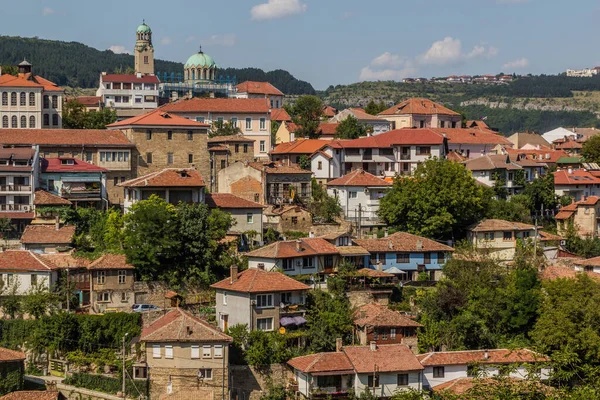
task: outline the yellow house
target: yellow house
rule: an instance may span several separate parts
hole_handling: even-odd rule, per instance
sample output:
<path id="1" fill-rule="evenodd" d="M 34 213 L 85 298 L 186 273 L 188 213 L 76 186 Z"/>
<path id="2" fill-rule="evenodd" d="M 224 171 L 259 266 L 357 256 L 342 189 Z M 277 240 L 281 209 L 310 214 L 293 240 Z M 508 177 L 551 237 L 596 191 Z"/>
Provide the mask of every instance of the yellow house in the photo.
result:
<path id="1" fill-rule="evenodd" d="M 473 244 L 474 248 L 481 250 L 495 259 L 502 261 L 512 261 L 515 255 L 517 244 L 517 239 L 527 240 L 536 236 L 536 227 L 533 225 L 496 219 L 486 219 L 470 227 L 468 234 L 468 240 Z"/>

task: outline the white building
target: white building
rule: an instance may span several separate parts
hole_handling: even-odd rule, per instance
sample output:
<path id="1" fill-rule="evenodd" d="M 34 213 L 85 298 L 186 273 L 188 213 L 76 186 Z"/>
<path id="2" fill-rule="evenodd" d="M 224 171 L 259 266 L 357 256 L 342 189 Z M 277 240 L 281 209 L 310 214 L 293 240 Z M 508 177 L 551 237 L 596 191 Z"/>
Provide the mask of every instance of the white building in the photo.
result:
<path id="1" fill-rule="evenodd" d="M 493 258 L 499 261 L 513 261 L 518 244 L 518 240 L 526 241 L 535 237 L 537 230 L 534 225 L 497 219 L 484 219 L 484 220 L 468 228 L 467 240 L 472 243 L 473 248 L 481 250 Z"/>
<path id="2" fill-rule="evenodd" d="M 268 82 L 245 81 L 235 86 L 236 92 L 232 97 L 239 98 L 266 98 L 268 101 L 271 109 L 278 109 L 283 107 L 284 93 Z"/>
<path id="3" fill-rule="evenodd" d="M 26 294 L 34 287 L 42 287 L 50 291 L 57 282 L 57 267 L 42 256 L 31 251 L 17 250 L 8 250 L 0 253 L 0 276 L 5 287 L 11 288 L 16 287 L 15 294 L 20 295 Z"/>
<path id="4" fill-rule="evenodd" d="M 367 113 L 362 108 L 349 108 L 344 110 L 343 110 L 330 119 L 329 122 L 334 123 L 339 123 L 351 116 L 355 118 L 369 129 L 373 135 L 375 135 L 389 131 L 391 128 L 392 122 L 386 120 Z"/>
<path id="5" fill-rule="evenodd" d="M 567 69 L 566 74 L 569 77 L 592 77 L 598 75 L 600 72 L 600 67 L 596 67 L 594 68 L 584 68 L 586 69 L 575 70 Z"/>
<path id="6" fill-rule="evenodd" d="M 27 129 L 53 128 L 58 129 L 62 128 L 62 107 L 64 90 L 47 80 L 32 73 L 32 65 L 25 60 L 18 65 L 18 75 L 0 74 L 0 116 L 2 128 Z"/>
<path id="7" fill-rule="evenodd" d="M 159 81 L 157 77 L 153 75 L 144 75 L 140 73 L 134 74 L 108 74 L 104 71 L 100 76 L 99 88 L 96 92 L 96 96 L 101 97 L 102 101 L 106 107 L 115 108 L 119 117 L 126 117 L 135 116 L 158 107 Z"/>

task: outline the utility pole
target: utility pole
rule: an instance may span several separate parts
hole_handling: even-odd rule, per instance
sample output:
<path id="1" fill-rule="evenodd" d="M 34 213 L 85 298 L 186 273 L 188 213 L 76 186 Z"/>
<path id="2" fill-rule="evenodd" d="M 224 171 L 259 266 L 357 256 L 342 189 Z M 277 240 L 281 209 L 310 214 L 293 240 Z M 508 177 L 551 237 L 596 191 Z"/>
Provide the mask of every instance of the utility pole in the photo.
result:
<path id="1" fill-rule="evenodd" d="M 67 272 L 66 278 L 67 296 L 66 300 L 67 306 L 67 314 L 70 310 L 70 275 L 69 268 L 67 265 L 66 274 Z"/>
<path id="2" fill-rule="evenodd" d="M 125 342 L 126 338 L 128 334 L 129 333 L 125 333 L 122 344 L 122 350 L 123 354 L 122 359 L 122 398 L 126 400 L 126 361 Z"/>
<path id="3" fill-rule="evenodd" d="M 361 203 L 359 203 L 358 208 L 358 218 L 357 223 L 358 229 L 358 237 L 361 238 L 362 238 L 361 227 L 362 229 L 361 219 L 362 221 L 362 207 Z"/>

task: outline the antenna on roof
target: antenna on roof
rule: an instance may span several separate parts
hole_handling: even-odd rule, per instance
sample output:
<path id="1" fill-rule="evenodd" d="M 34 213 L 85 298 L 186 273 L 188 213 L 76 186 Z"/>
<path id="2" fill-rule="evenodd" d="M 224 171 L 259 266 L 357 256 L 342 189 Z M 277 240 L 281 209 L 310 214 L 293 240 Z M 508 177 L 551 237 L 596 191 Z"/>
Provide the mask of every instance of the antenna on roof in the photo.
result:
<path id="1" fill-rule="evenodd" d="M 143 19 L 143 24 L 145 24 L 145 19 Z"/>
<path id="2" fill-rule="evenodd" d="M 202 47 L 203 46 L 199 45 L 199 53 L 202 54 L 203 54 Z"/>

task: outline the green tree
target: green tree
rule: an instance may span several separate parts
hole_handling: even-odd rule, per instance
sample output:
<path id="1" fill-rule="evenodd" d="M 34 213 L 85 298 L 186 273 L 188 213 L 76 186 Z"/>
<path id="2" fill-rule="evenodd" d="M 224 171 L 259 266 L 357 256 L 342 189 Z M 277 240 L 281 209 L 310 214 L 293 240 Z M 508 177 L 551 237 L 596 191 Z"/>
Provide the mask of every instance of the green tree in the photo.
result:
<path id="1" fill-rule="evenodd" d="M 552 209 L 556 207 L 558 201 L 554 187 L 554 176 L 551 169 L 546 174 L 535 179 L 529 184 L 525 185 L 524 193 L 529 199 L 529 207 L 532 212 L 539 211 L 543 208 L 546 209 Z"/>
<path id="2" fill-rule="evenodd" d="M 313 215 L 313 218 L 321 220 L 324 222 L 332 222 L 341 215 L 342 209 L 338 198 L 329 196 L 324 188 L 320 185 L 313 176 L 311 183 L 312 198 L 308 208 Z"/>
<path id="3" fill-rule="evenodd" d="M 117 121 L 118 116 L 117 115 L 116 110 L 108 107 L 98 111 L 91 110 L 87 112 L 87 118 L 86 129 L 105 129 L 107 125 L 111 124 Z"/>
<path id="4" fill-rule="evenodd" d="M 369 102 L 364 109 L 366 113 L 373 115 L 376 115 L 385 110 L 388 108 L 384 103 L 382 100 L 380 103 L 377 103 L 373 100 L 369 101 Z"/>
<path id="5" fill-rule="evenodd" d="M 56 297 L 54 293 L 50 292 L 46 286 L 47 282 L 40 282 L 39 284 L 33 285 L 24 297 L 22 305 L 23 311 L 36 319 L 39 319 L 52 309 L 56 304 Z"/>
<path id="6" fill-rule="evenodd" d="M 581 152 L 581 154 L 586 162 L 592 163 L 596 163 L 600 162 L 600 136 L 596 135 L 587 140 L 583 145 Z"/>
<path id="7" fill-rule="evenodd" d="M 350 114 L 346 119 L 339 123 L 336 129 L 336 137 L 340 139 L 356 139 L 363 136 L 367 136 L 367 127 L 356 118 Z"/>
<path id="8" fill-rule="evenodd" d="M 466 227 L 482 218 L 488 205 L 491 200 L 489 192 L 476 183 L 468 171 L 460 164 L 446 160 L 430 159 L 419 165 L 411 178 L 397 178 L 392 189 L 381 199 L 379 215 L 388 224 L 398 230 L 440 239 L 456 237 L 460 238 L 464 233 Z"/>
<path id="9" fill-rule="evenodd" d="M 311 158 L 304 154 L 302 154 L 299 158 L 298 166 L 303 169 L 311 171 Z"/>
<path id="10" fill-rule="evenodd" d="M 98 111 L 87 111 L 86 107 L 75 99 L 70 99 L 63 106 L 63 127 L 70 129 L 105 129 L 106 126 L 116 121 L 117 117 L 116 111 L 110 108 L 105 108 Z"/>
<path id="11" fill-rule="evenodd" d="M 530 223 L 532 222 L 530 207 L 530 199 L 527 195 L 517 194 L 512 196 L 509 200 L 499 200 L 493 199 L 488 206 L 486 213 L 486 218 L 496 219 L 500 219 L 517 222 Z"/>
<path id="12" fill-rule="evenodd" d="M 342 338 L 345 343 L 350 343 L 352 335 L 353 321 L 352 309 L 348 300 L 343 294 L 332 294 L 320 290 L 316 290 L 309 293 L 308 302 L 308 308 L 306 316 L 307 320 L 307 335 L 311 338 L 310 345 L 311 352 L 328 351 L 335 351 L 336 338 Z"/>
<path id="13" fill-rule="evenodd" d="M 5 315 L 8 315 L 11 319 L 15 319 L 19 315 L 22 313 L 23 306 L 22 301 L 22 296 L 18 294 L 20 285 L 18 280 L 14 280 L 16 281 L 11 285 L 6 285 L 4 281 L 0 281 L 0 293 L 2 294 L 2 298 L 0 301 L 0 307 Z"/>
<path id="14" fill-rule="evenodd" d="M 231 136 L 241 134 L 240 127 L 234 126 L 232 122 L 225 122 L 215 121 L 212 126 L 209 133 L 209 137 L 222 136 Z"/>
<path id="15" fill-rule="evenodd" d="M 323 111 L 323 104 L 320 98 L 312 95 L 300 96 L 289 110 L 292 120 L 297 126 L 296 137 L 301 137 L 313 139 L 318 138 L 319 134 L 318 130 Z"/>

